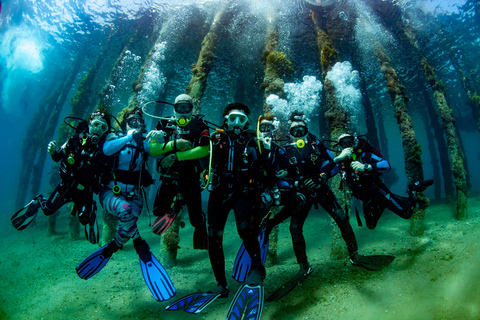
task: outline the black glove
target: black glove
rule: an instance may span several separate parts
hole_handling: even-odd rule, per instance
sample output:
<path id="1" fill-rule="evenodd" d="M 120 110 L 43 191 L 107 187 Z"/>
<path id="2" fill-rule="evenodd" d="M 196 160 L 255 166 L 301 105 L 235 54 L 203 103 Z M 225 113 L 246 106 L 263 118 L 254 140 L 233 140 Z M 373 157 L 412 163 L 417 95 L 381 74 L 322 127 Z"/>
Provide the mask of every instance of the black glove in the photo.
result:
<path id="1" fill-rule="evenodd" d="M 320 173 L 320 174 L 313 177 L 305 180 L 303 183 L 304 187 L 311 191 L 312 191 L 321 187 L 326 182 L 327 178 L 325 173 Z"/>

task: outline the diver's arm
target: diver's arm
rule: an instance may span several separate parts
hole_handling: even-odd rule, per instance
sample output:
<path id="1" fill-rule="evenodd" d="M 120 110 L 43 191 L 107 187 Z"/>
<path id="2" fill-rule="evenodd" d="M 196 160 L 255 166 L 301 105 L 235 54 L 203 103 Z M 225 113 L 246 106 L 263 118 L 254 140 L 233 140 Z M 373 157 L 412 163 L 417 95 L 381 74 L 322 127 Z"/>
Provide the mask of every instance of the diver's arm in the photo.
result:
<path id="1" fill-rule="evenodd" d="M 174 147 L 174 142 L 172 141 L 168 142 L 165 146 L 165 143 L 159 143 L 155 141 L 152 141 L 149 146 L 148 153 L 152 156 L 158 156 L 164 154 L 168 152 L 173 151 Z"/>
<path id="2" fill-rule="evenodd" d="M 106 141 L 104 144 L 103 149 L 103 153 L 108 156 L 110 156 L 120 151 L 128 142 L 132 141 L 133 137 L 133 136 L 132 132 L 123 137 L 118 138 L 111 140 Z"/>
<path id="3" fill-rule="evenodd" d="M 176 152 L 177 160 L 181 161 L 197 159 L 205 157 L 209 154 L 209 146 L 199 146 L 189 150 Z"/>
<path id="4" fill-rule="evenodd" d="M 372 154 L 370 158 L 371 159 L 370 163 L 373 171 L 384 172 L 388 172 L 391 168 L 389 163 L 387 160 L 377 156 L 374 154 Z"/>

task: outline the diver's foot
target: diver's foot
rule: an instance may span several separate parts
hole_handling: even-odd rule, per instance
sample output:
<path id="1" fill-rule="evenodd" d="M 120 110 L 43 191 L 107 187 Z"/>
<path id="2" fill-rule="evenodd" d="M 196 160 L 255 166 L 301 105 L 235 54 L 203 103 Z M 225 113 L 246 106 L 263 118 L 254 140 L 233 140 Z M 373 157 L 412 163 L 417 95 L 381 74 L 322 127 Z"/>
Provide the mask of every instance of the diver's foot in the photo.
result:
<path id="1" fill-rule="evenodd" d="M 354 253 L 350 253 L 350 261 L 352 264 L 352 265 L 356 266 L 360 266 L 360 262 L 359 262 L 361 255 L 356 252 L 352 252 Z"/>
<path id="2" fill-rule="evenodd" d="M 34 198 L 28 208 L 25 214 L 26 217 L 32 217 L 37 214 L 38 210 L 41 206 L 40 200 L 43 198 L 41 195 Z"/>
<path id="3" fill-rule="evenodd" d="M 422 192 L 428 188 L 429 186 L 433 185 L 434 181 L 433 179 L 427 179 L 429 180 L 418 181 L 413 184 L 409 186 L 409 190 L 413 192 Z"/>
<path id="4" fill-rule="evenodd" d="M 307 276 L 313 272 L 313 269 L 309 263 L 307 262 L 308 263 L 304 263 L 300 264 L 300 269 L 297 274 L 299 276 Z"/>
<path id="5" fill-rule="evenodd" d="M 133 240 L 134 247 L 137 253 L 142 260 L 147 259 L 151 256 L 150 248 L 149 247 L 145 240 L 142 238 L 140 237 Z"/>
<path id="6" fill-rule="evenodd" d="M 229 295 L 229 290 L 227 285 L 223 285 L 219 283 L 216 288 L 212 292 L 215 294 L 220 294 L 220 298 L 227 298 Z"/>
<path id="7" fill-rule="evenodd" d="M 249 274 L 246 281 L 246 284 L 254 286 L 256 286 L 262 283 L 262 282 L 265 277 L 264 272 L 265 272 L 264 270 L 262 274 L 262 270 L 254 269 L 252 269 Z"/>
<path id="8" fill-rule="evenodd" d="M 103 254 L 105 258 L 110 257 L 117 251 L 120 249 L 124 248 L 123 247 L 122 245 L 118 245 L 114 238 L 113 239 L 109 241 L 103 251 Z"/>

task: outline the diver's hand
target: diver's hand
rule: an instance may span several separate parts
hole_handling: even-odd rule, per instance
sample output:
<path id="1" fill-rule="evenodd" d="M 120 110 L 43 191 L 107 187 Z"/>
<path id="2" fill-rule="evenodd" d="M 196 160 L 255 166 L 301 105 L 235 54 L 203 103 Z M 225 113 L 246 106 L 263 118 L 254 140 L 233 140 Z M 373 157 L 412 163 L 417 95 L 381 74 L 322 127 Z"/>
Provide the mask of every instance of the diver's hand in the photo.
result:
<path id="1" fill-rule="evenodd" d="M 308 190 L 312 191 L 319 188 L 325 183 L 327 179 L 325 173 L 320 173 L 319 175 L 308 179 L 304 181 L 304 185 Z"/>
<path id="2" fill-rule="evenodd" d="M 167 169 L 171 167 L 177 159 L 176 155 L 175 153 L 171 153 L 166 156 L 161 160 L 161 164 L 162 168 L 167 168 Z"/>
<path id="3" fill-rule="evenodd" d="M 284 169 L 280 170 L 275 174 L 278 179 L 283 179 L 288 175 L 288 171 L 286 170 L 282 170 Z"/>
<path id="4" fill-rule="evenodd" d="M 127 135 L 132 135 L 132 136 L 138 133 L 140 133 L 140 129 L 130 129 L 129 131 L 128 129 Z"/>
<path id="5" fill-rule="evenodd" d="M 341 161 L 346 159 L 350 159 L 352 157 L 353 151 L 351 148 L 346 148 L 342 150 L 342 151 L 338 156 L 334 158 L 334 162 L 337 163 Z"/>
<path id="6" fill-rule="evenodd" d="M 271 137 L 265 137 L 261 140 L 263 141 L 263 145 L 266 150 L 270 150 L 271 149 L 271 145 L 272 139 Z"/>
<path id="7" fill-rule="evenodd" d="M 147 134 L 146 138 L 148 142 L 157 141 L 157 142 L 162 138 L 166 136 L 166 134 L 164 131 L 160 130 L 152 130 Z"/>
<path id="8" fill-rule="evenodd" d="M 48 147 L 47 145 L 47 150 L 50 155 L 51 155 L 55 154 L 56 150 L 56 141 L 52 140 L 54 141 L 49 142 Z"/>
<path id="9" fill-rule="evenodd" d="M 192 148 L 192 144 L 190 141 L 183 139 L 176 139 L 175 144 L 177 150 L 182 151 L 188 150 Z"/>
<path id="10" fill-rule="evenodd" d="M 372 166 L 368 164 L 364 164 L 358 161 L 353 161 L 350 166 L 354 171 L 359 172 L 367 172 L 372 170 Z"/>

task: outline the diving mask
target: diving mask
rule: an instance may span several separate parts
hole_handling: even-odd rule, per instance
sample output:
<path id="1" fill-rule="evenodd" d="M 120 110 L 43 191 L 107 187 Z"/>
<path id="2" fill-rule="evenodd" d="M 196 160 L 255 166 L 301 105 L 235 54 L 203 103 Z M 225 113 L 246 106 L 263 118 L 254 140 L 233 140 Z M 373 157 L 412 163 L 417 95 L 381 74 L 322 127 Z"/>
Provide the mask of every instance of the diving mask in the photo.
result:
<path id="1" fill-rule="evenodd" d="M 295 126 L 290 128 L 289 132 L 292 137 L 297 138 L 301 138 L 306 136 L 308 132 L 308 128 L 307 127 L 302 125 L 303 126 Z"/>
<path id="2" fill-rule="evenodd" d="M 135 129 L 145 126 L 144 121 L 140 116 L 136 115 L 131 115 L 126 121 L 127 124 L 130 128 Z"/>
<path id="3" fill-rule="evenodd" d="M 174 110 L 176 113 L 183 114 L 187 114 L 191 113 L 193 109 L 193 106 L 190 102 L 183 101 L 176 103 L 174 106 Z"/>
<path id="4" fill-rule="evenodd" d="M 224 117 L 227 121 L 227 126 L 230 130 L 236 127 L 238 128 L 242 128 L 243 129 L 248 122 L 248 117 L 244 112 L 240 111 L 236 111 L 234 110 Z"/>
<path id="5" fill-rule="evenodd" d="M 343 148 L 351 148 L 355 146 L 357 144 L 358 140 L 357 138 L 351 135 L 347 134 L 344 134 L 340 136 L 338 144 L 339 145 Z"/>
<path id="6" fill-rule="evenodd" d="M 100 137 L 104 135 L 108 130 L 108 124 L 101 118 L 96 118 L 92 120 L 91 120 L 89 124 L 89 133 L 92 135 L 96 135 Z"/>
<path id="7" fill-rule="evenodd" d="M 263 121 L 259 126 L 259 131 L 262 133 L 273 133 L 277 128 L 273 122 L 267 121 Z"/>

